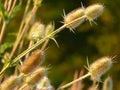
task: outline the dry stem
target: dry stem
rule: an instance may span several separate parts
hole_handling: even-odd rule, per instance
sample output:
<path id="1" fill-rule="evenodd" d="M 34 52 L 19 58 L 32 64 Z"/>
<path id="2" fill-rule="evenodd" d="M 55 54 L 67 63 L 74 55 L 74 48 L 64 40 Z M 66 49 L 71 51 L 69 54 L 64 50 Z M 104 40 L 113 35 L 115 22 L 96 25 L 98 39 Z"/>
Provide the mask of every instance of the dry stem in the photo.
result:
<path id="1" fill-rule="evenodd" d="M 83 76 L 75 80 L 74 80 L 71 82 L 62 86 L 56 90 L 61 90 L 66 88 L 67 87 L 81 80 L 82 80 L 91 75 L 92 74 L 88 73 Z"/>

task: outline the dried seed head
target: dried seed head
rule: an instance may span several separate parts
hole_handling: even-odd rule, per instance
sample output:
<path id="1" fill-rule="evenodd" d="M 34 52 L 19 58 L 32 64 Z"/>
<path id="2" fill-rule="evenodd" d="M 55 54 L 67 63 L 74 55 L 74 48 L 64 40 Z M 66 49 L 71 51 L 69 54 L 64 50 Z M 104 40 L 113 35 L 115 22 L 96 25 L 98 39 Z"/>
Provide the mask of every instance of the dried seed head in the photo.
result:
<path id="1" fill-rule="evenodd" d="M 44 60 L 44 56 L 45 58 L 44 53 L 44 52 L 40 50 L 38 50 L 34 52 L 26 59 L 21 67 L 21 71 L 22 73 L 27 74 L 33 72 Z"/>
<path id="2" fill-rule="evenodd" d="M 15 76 L 12 76 L 4 81 L 1 85 L 0 88 L 0 90 L 14 90 L 15 87 L 20 85 L 21 81 L 21 80 L 18 76 L 14 75 Z"/>
<path id="3" fill-rule="evenodd" d="M 38 26 L 39 26 L 40 22 L 35 22 L 32 26 L 29 33 L 28 37 L 31 41 L 33 38 L 32 33 L 35 31 Z"/>
<path id="4" fill-rule="evenodd" d="M 37 40 L 44 37 L 44 33 L 45 25 L 41 23 L 37 22 L 32 26 L 32 27 L 29 34 L 29 39 L 32 40 Z"/>
<path id="5" fill-rule="evenodd" d="M 34 72 L 30 75 L 32 76 L 28 76 L 25 81 L 27 84 L 32 85 L 36 84 L 42 77 L 46 75 L 47 69 L 45 68 L 40 68 L 38 69 Z"/>
<path id="6" fill-rule="evenodd" d="M 66 24 L 67 25 L 66 27 L 70 29 L 71 30 L 75 28 L 84 22 L 85 18 L 83 18 L 70 24 L 70 22 L 71 22 L 85 15 L 84 14 L 85 9 L 83 8 L 79 8 L 75 10 L 74 10 L 66 15 L 64 13 L 64 24 Z M 67 24 L 68 24 L 70 25 L 68 25 Z"/>
<path id="7" fill-rule="evenodd" d="M 44 33 L 45 25 L 40 23 L 36 28 L 34 31 L 33 33 L 32 31 L 32 38 L 36 40 L 44 37 Z"/>
<path id="8" fill-rule="evenodd" d="M 51 33 L 54 29 L 54 24 L 53 23 L 49 23 L 46 27 L 45 32 L 45 37 Z"/>
<path id="9" fill-rule="evenodd" d="M 96 4 L 88 6 L 85 10 L 85 14 L 86 18 L 90 21 L 92 21 L 98 17 L 102 14 L 104 10 L 104 6 L 100 4 Z"/>
<path id="10" fill-rule="evenodd" d="M 92 64 L 91 64 L 89 68 L 89 72 L 91 75 L 91 79 L 96 82 L 96 81 L 100 81 L 101 76 L 106 72 L 109 70 L 112 65 L 112 58 L 108 57 L 103 57 L 99 59 Z"/>
<path id="11" fill-rule="evenodd" d="M 37 89 L 42 90 L 53 90 L 53 88 L 51 84 L 50 83 L 49 79 L 45 76 L 44 76 L 37 85 Z"/>

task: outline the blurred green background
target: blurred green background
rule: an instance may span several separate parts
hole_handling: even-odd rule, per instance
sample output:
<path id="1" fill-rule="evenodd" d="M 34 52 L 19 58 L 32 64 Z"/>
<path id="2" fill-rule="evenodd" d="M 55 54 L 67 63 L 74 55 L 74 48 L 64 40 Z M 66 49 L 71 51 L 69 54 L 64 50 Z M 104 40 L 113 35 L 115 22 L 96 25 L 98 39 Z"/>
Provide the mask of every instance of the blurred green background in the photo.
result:
<path id="1" fill-rule="evenodd" d="M 63 82 L 70 82 L 73 78 L 73 77 L 75 70 L 80 70 L 84 69 L 86 74 L 87 70 L 83 66 L 88 64 L 86 64 L 86 59 L 88 56 L 89 62 L 90 63 L 91 63 L 97 59 L 104 56 L 113 56 L 117 55 L 118 56 L 114 59 L 118 63 L 114 63 L 113 66 L 108 73 L 104 75 L 102 80 L 104 80 L 107 76 L 111 76 L 113 80 L 113 90 L 120 90 L 120 67 L 119 63 L 120 57 L 120 17 L 120 0 L 113 0 L 115 1 L 109 0 L 43 0 L 42 6 L 39 9 L 36 16 L 36 21 L 40 20 L 42 22 L 46 24 L 47 24 L 52 21 L 56 22 L 55 23 L 55 27 L 56 29 L 63 25 L 60 21 L 63 21 L 63 16 L 62 18 L 63 13 L 63 9 L 65 10 L 66 14 L 75 9 L 79 7 L 81 7 L 81 2 L 83 3 L 84 7 L 86 7 L 92 4 L 99 3 L 103 4 L 105 8 L 104 12 L 96 21 L 97 25 L 96 26 L 93 22 L 92 27 L 88 21 L 84 22 L 83 24 L 76 28 L 75 33 L 70 32 L 69 29 L 65 29 L 61 32 L 55 36 L 58 43 L 60 47 L 58 48 L 54 42 L 51 40 L 46 51 L 46 60 L 44 63 L 45 67 L 46 66 L 50 65 L 51 68 L 48 74 L 49 77 L 53 86 L 57 87 Z M 19 24 L 20 24 L 25 6 L 26 1 L 24 1 L 21 9 L 18 13 L 13 20 L 10 21 L 7 28 L 4 39 L 4 42 L 12 42 L 15 40 L 15 36 L 10 35 L 10 33 L 16 32 L 19 28 Z M 90 84 L 87 85 L 89 86 L 93 83 L 88 79 L 84 81 L 85 85 L 88 81 Z"/>

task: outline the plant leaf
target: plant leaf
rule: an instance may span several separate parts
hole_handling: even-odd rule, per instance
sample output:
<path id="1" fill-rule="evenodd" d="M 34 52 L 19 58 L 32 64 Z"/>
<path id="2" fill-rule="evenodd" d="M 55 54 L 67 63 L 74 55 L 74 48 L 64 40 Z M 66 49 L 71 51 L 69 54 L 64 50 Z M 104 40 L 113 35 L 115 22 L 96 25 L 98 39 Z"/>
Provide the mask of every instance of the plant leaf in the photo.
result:
<path id="1" fill-rule="evenodd" d="M 0 53 L 4 53 L 6 49 L 7 50 L 9 47 L 10 49 L 13 45 L 13 43 L 9 42 L 5 42 L 7 43 L 2 44 L 0 48 Z"/>

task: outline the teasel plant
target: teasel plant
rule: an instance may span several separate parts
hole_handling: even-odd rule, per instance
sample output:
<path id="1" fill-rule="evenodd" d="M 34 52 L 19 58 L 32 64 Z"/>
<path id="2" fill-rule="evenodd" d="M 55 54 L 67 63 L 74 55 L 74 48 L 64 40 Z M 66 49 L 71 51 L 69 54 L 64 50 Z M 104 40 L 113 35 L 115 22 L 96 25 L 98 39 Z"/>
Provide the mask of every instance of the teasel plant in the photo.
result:
<path id="1" fill-rule="evenodd" d="M 77 79 L 76 79 L 69 83 L 64 85 L 57 89 L 57 90 L 61 90 L 77 82 L 86 78 L 90 76 L 92 81 L 93 81 L 93 86 L 97 85 L 96 86 L 94 89 L 97 90 L 98 85 L 97 87 L 98 84 L 95 83 L 102 82 L 101 80 L 101 76 L 107 72 L 111 67 L 113 62 L 113 58 L 109 57 L 103 57 L 99 59 L 98 59 L 90 65 L 88 63 L 88 67 L 86 67 L 88 71 L 88 73 L 82 76 Z"/>
<path id="2" fill-rule="evenodd" d="M 59 46 L 55 38 L 55 36 L 65 28 L 67 28 L 75 34 L 74 29 L 82 24 L 86 21 L 89 21 L 91 26 L 93 24 L 91 23 L 96 23 L 95 20 L 96 19 L 100 16 L 101 16 L 104 10 L 104 6 L 101 4 L 94 4 L 89 6 L 85 8 L 83 5 L 79 8 L 74 10 L 67 14 L 66 15 L 64 11 L 63 20 L 63 25 L 57 29 L 55 29 L 55 24 L 54 22 L 50 22 L 50 23 L 46 25 L 40 21 L 34 21 L 36 13 L 41 5 L 42 4 L 42 0 L 27 0 L 27 2 L 25 10 L 23 16 L 23 18 L 20 25 L 16 39 L 12 49 L 10 53 L 8 53 L 4 54 L 4 58 L 0 61 L 2 61 L 4 65 L 1 71 L 0 70 L 0 75 L 1 81 L 0 90 L 27 90 L 28 87 L 31 90 L 55 90 L 54 86 L 52 86 L 47 74 L 48 74 L 49 68 L 49 67 L 42 66 L 42 65 L 46 58 L 45 59 L 45 54 L 47 46 L 50 40 L 50 39 L 54 41 L 58 47 L 60 47 Z M 73 81 L 69 83 L 59 87 L 57 90 L 65 89 L 71 85 L 72 85 L 70 89 L 71 90 L 79 90 L 79 86 L 80 86 L 82 90 L 83 85 L 81 80 L 90 76 L 92 81 L 94 82 L 92 89 L 94 86 L 97 90 L 96 82 L 101 82 L 100 80 L 102 75 L 108 71 L 111 67 L 113 62 L 112 60 L 115 58 L 111 57 L 108 57 L 106 56 L 95 61 L 93 64 L 89 65 L 89 63 L 88 62 L 88 67 L 85 68 L 89 71 L 84 76 L 82 70 L 80 74 L 76 71 L 75 73 L 75 77 Z M 0 23 L 3 22 L 2 31 L 1 29 L 0 36 L 0 45 L 2 45 L 2 42 L 7 25 L 10 21 L 9 22 L 10 18 L 14 18 L 14 16 L 20 8 L 22 4 L 22 0 L 19 1 L 18 5 L 16 4 L 17 0 L 5 0 L 4 3 L 0 2 L 0 7 L 1 11 L 0 16 Z M 4 74 L 6 70 L 11 67 L 15 67 L 15 71 L 14 74 L 9 77 L 4 78 Z M 29 42 L 28 48 L 25 49 L 27 50 L 21 51 L 24 46 L 26 34 Z M 15 55 L 18 48 L 18 54 L 14 59 L 14 53 Z M 30 3 L 32 3 L 33 1 L 33 6 L 34 7 L 30 8 Z M 41 45 L 41 49 L 37 47 Z"/>

